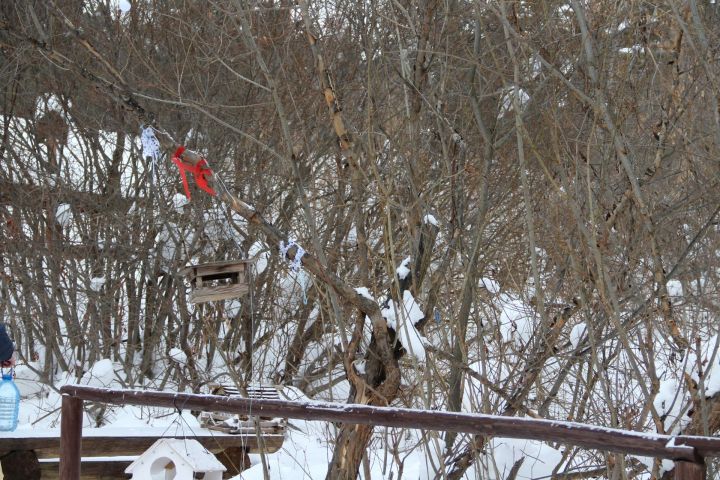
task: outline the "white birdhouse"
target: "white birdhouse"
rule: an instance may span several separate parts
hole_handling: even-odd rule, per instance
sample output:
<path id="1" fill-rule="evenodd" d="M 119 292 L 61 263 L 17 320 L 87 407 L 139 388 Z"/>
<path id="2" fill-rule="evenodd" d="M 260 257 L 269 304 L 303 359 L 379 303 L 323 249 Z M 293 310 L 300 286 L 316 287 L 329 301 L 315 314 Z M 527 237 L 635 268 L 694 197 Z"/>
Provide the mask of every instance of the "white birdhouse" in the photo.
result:
<path id="1" fill-rule="evenodd" d="M 195 479 L 214 480 L 221 480 L 223 472 L 227 470 L 213 454 L 203 447 L 197 440 L 189 439 L 175 439 L 165 438 L 157 441 L 136 460 L 126 468 L 125 473 L 132 474 L 131 480 L 191 480 Z"/>

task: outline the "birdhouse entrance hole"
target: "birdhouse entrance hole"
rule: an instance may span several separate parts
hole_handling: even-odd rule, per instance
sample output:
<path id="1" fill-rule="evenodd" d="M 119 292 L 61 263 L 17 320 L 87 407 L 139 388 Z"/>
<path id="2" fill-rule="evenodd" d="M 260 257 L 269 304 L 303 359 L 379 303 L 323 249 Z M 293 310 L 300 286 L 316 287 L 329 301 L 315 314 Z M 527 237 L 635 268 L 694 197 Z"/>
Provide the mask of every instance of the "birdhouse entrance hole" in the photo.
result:
<path id="1" fill-rule="evenodd" d="M 249 288 L 246 276 L 247 266 L 247 261 L 223 261 L 186 267 L 181 273 L 187 276 L 190 282 L 192 291 L 190 297 L 191 303 L 200 303 L 241 297 L 248 293 Z"/>
<path id="2" fill-rule="evenodd" d="M 162 457 L 155 460 L 152 464 L 150 468 L 151 480 L 171 480 L 175 479 L 176 475 L 176 470 L 175 465 L 173 461 L 166 457 Z"/>

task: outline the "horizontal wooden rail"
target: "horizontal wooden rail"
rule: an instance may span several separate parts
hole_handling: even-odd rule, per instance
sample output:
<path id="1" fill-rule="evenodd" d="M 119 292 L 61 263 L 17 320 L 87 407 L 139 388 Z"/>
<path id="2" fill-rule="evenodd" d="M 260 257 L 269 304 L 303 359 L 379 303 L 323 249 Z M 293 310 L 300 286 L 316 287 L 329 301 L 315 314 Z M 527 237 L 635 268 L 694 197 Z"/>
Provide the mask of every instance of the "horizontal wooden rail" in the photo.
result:
<path id="1" fill-rule="evenodd" d="M 78 480 L 89 480 L 126 479 L 129 477 L 125 474 L 125 470 L 132 462 L 129 460 L 105 460 L 101 461 L 82 461 L 82 473 Z M 59 479 L 58 466 L 57 462 L 41 462 L 40 465 L 41 480 L 55 480 Z"/>
<path id="2" fill-rule="evenodd" d="M 720 438 L 687 436 L 671 436 L 607 428 L 572 422 L 496 416 L 479 414 L 421 410 L 389 407 L 374 407 L 365 405 L 249 399 L 223 396 L 128 390 L 117 390 L 71 385 L 60 388 L 64 396 L 81 400 L 123 405 L 128 404 L 235 413 L 245 415 L 315 420 L 446 431 L 498 437 L 529 439 L 575 445 L 585 448 L 664 458 L 688 462 L 701 462 L 703 458 L 720 456 Z"/>
<path id="3" fill-rule="evenodd" d="M 88 457 L 139 456 L 149 448 L 159 438 L 182 438 L 175 429 L 168 432 L 166 428 L 153 429 L 156 433 L 148 435 L 138 429 L 128 428 L 121 430 L 117 428 L 113 434 L 99 435 L 95 428 L 90 436 L 86 429 L 83 433 L 83 441 L 81 447 L 81 456 Z M 217 453 L 229 448 L 241 448 L 250 453 L 273 453 L 281 448 L 284 440 L 283 435 L 267 434 L 263 432 L 261 442 L 255 432 L 231 435 L 220 432 L 210 432 L 187 429 L 185 437 L 190 437 L 196 440 L 211 452 Z M 36 436 L 28 437 L 0 436 L 0 457 L 12 451 L 34 451 L 39 459 L 57 458 L 61 456 L 61 439 L 58 431 L 56 436 Z"/>

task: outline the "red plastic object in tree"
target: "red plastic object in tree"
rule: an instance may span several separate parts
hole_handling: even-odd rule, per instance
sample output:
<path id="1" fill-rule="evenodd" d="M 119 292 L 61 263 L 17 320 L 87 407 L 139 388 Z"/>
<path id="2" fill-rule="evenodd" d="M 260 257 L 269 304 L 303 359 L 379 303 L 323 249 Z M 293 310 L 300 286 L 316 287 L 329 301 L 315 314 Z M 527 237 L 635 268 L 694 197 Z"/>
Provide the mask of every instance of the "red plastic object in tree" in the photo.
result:
<path id="1" fill-rule="evenodd" d="M 207 176 L 212 174 L 212 170 L 207 168 L 207 163 L 205 159 L 201 159 L 195 166 L 183 162 L 180 157 L 185 150 L 185 146 L 180 146 L 176 151 L 172 159 L 173 163 L 179 168 L 186 196 L 189 200 L 191 197 L 187 176 L 187 172 L 192 173 L 198 187 L 210 194 L 214 196 L 217 193 L 207 184 Z"/>

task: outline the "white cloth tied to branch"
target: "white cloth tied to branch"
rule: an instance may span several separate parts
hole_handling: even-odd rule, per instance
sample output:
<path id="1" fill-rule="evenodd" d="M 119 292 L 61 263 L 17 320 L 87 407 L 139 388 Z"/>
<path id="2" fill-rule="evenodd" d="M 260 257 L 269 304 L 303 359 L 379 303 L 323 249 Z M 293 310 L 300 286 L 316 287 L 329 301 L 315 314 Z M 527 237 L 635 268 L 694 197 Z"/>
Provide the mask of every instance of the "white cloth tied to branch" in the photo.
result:
<path id="1" fill-rule="evenodd" d="M 157 161 L 160 159 L 161 155 L 160 143 L 155 135 L 152 127 L 146 127 L 142 129 L 141 138 L 141 143 L 144 157 L 151 157 L 153 178 L 155 178 Z"/>
<path id="2" fill-rule="evenodd" d="M 290 249 L 294 246 L 296 247 L 296 252 L 294 258 L 291 262 L 291 269 L 296 272 L 298 272 L 302 265 L 302 258 L 305 253 L 305 250 L 293 240 L 289 240 L 287 245 L 282 239 L 280 242 L 280 252 L 283 258 L 287 258 L 287 254 Z"/>

